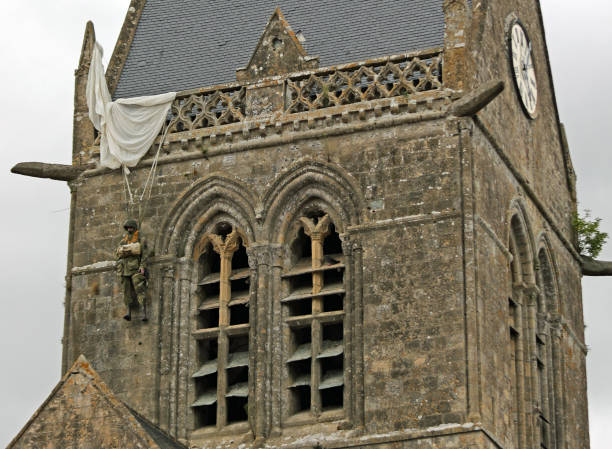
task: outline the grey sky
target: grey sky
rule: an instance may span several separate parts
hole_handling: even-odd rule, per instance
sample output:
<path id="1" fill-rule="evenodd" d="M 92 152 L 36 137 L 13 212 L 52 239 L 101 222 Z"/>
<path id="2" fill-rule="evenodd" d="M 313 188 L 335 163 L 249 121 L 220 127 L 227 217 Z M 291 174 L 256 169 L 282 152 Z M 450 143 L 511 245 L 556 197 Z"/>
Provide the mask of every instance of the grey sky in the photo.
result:
<path id="1" fill-rule="evenodd" d="M 2 362 L 0 373 L 0 446 L 7 445 L 59 381 L 68 220 L 69 191 L 65 183 L 10 175 L 9 168 L 20 161 L 70 162 L 74 72 L 77 64 L 86 20 L 94 20 L 97 38 L 106 49 L 105 63 L 111 53 L 130 0 L 23 0 L 0 2 L 0 15 L 4 20 L 0 30 L 1 82 L 5 103 L 1 110 L 2 150 L 0 154 L 0 206 L 5 218 L 0 221 L 0 247 L 3 251 L 2 278 L 3 297 L 0 318 L 0 354 Z M 581 209 L 590 209 L 603 220 L 603 228 L 612 235 L 612 173 L 612 157 L 605 134 L 612 125 L 611 94 L 605 83 L 612 71 L 609 47 L 612 42 L 612 2 L 601 0 L 541 0 L 561 121 L 566 125 L 573 161 L 578 177 L 578 192 Z M 583 293 L 588 346 L 588 380 L 592 449 L 607 449 L 612 436 L 612 386 L 608 373 L 612 366 L 609 347 L 612 342 L 612 304 L 607 293 L 612 289 L 612 278 L 583 278 Z M 604 250 L 601 258 L 612 260 L 611 242 Z"/>

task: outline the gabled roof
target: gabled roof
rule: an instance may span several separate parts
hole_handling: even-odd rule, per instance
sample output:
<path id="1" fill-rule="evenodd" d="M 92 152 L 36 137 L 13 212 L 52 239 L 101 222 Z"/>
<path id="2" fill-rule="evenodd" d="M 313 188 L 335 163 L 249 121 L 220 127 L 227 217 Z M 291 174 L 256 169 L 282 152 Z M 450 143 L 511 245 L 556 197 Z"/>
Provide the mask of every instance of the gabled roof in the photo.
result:
<path id="1" fill-rule="evenodd" d="M 132 410 L 117 398 L 113 394 L 90 366 L 85 357 L 81 355 L 22 429 L 6 449 L 46 447 L 51 448 L 78 447 L 84 448 L 95 447 L 120 447 L 126 449 L 188 449 L 146 419 Z"/>
<path id="2" fill-rule="evenodd" d="M 169 91 L 177 91 L 232 82 L 236 81 L 236 69 L 246 66 L 272 13 L 278 6 L 295 33 L 303 35 L 306 40 L 303 45 L 308 54 L 320 57 L 320 67 L 330 66 L 443 45 L 444 28 L 443 0 L 321 0 L 315 1 L 293 0 L 171 0 L 147 0 L 145 4 L 115 92 L 115 98 L 157 94 Z"/>

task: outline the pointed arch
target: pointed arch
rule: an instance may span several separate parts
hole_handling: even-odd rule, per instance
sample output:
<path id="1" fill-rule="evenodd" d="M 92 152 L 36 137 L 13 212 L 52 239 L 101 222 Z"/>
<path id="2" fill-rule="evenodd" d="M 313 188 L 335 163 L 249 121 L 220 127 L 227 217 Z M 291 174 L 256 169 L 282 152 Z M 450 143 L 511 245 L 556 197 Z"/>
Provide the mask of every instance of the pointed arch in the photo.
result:
<path id="1" fill-rule="evenodd" d="M 533 400 L 538 411 L 535 423 L 535 437 L 542 447 L 556 447 L 556 442 L 561 441 L 559 424 L 561 420 L 562 412 L 561 398 L 559 392 L 560 381 L 558 372 L 560 363 L 559 358 L 557 331 L 558 333 L 559 300 L 558 273 L 552 251 L 552 246 L 548 236 L 544 231 L 538 236 L 536 250 L 536 281 L 539 288 L 534 333 L 531 337 L 534 343 L 532 359 L 536 360 L 535 369 Z"/>
<path id="2" fill-rule="evenodd" d="M 265 213 L 263 230 L 268 241 L 278 240 L 283 241 L 289 225 L 293 220 L 296 212 L 311 208 L 324 209 L 329 214 L 340 232 L 345 232 L 347 226 L 359 224 L 363 219 L 362 215 L 365 208 L 365 201 L 358 184 L 354 178 L 337 165 L 311 160 L 305 160 L 297 163 L 276 179 L 262 201 Z"/>
<path id="3" fill-rule="evenodd" d="M 528 442 L 532 440 L 532 419 L 529 410 L 529 399 L 531 388 L 531 376 L 526 375 L 533 369 L 532 357 L 533 351 L 533 307 L 531 302 L 536 281 L 534 265 L 534 243 L 525 207 L 521 198 L 514 198 L 511 203 L 507 213 L 508 235 L 508 245 L 512 257 L 509 267 L 511 283 L 508 290 L 509 353 L 508 365 L 509 371 L 509 387 L 511 392 L 514 427 L 514 445 L 522 449 L 529 446 Z"/>
<path id="4" fill-rule="evenodd" d="M 198 238 L 207 230 L 221 222 L 226 222 L 243 232 L 245 241 L 255 241 L 255 212 L 258 202 L 257 197 L 243 184 L 239 181 L 222 174 L 211 174 L 195 183 L 179 196 L 166 217 L 156 240 L 156 247 L 161 255 L 184 256 L 190 257 Z"/>
<path id="5" fill-rule="evenodd" d="M 537 283 L 546 303 L 543 311 L 547 313 L 559 313 L 558 284 L 558 272 L 554 258 L 552 253 L 550 241 L 548 236 L 544 231 L 538 236 L 536 250 L 537 250 L 536 257 L 538 276 Z"/>
<path id="6" fill-rule="evenodd" d="M 515 281 L 519 281 L 531 285 L 535 284 L 534 257 L 534 250 L 535 246 L 533 237 L 531 233 L 531 227 L 521 198 L 515 198 L 511 203 L 508 214 L 508 246 L 513 256 L 512 266 L 514 276 L 520 276 L 520 279 L 515 278 Z"/>

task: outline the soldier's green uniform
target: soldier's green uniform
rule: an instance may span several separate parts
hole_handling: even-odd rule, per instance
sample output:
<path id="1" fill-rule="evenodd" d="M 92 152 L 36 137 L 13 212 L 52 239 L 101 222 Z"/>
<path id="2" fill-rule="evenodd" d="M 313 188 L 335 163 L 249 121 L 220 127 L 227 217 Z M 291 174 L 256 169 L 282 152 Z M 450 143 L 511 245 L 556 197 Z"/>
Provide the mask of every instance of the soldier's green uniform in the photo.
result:
<path id="1" fill-rule="evenodd" d="M 120 278 L 124 297 L 124 301 L 129 310 L 124 317 L 127 321 L 131 319 L 131 307 L 137 301 L 143 308 L 143 320 L 146 320 L 146 285 L 145 270 L 147 269 L 148 255 L 148 250 L 146 241 L 143 237 L 139 235 L 138 226 L 136 220 L 130 219 L 125 222 L 124 227 L 128 232 L 122 239 L 116 252 L 117 260 L 117 274 Z"/>

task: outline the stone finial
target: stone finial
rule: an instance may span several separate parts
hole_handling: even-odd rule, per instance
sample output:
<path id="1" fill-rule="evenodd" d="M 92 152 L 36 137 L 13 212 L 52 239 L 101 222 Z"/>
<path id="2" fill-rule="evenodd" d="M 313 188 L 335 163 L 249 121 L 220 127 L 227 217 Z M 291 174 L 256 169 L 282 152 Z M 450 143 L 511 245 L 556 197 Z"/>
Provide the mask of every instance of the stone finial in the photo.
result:
<path id="1" fill-rule="evenodd" d="M 280 8 L 276 8 L 268 22 L 251 58 L 246 67 L 237 69 L 236 76 L 238 81 L 254 81 L 261 78 L 303 70 L 314 69 L 318 67 L 318 57 L 310 57 L 284 17 Z"/>
<path id="2" fill-rule="evenodd" d="M 94 25 L 92 21 L 88 21 L 86 24 L 79 61 L 78 67 L 75 74 L 77 77 L 81 71 L 86 75 L 88 74 L 89 67 L 93 51 L 94 44 L 96 39 Z"/>
<path id="3" fill-rule="evenodd" d="M 466 60 L 467 56 L 466 52 L 467 34 L 469 30 L 470 16 L 470 10 L 467 0 L 445 0 L 443 4 L 443 8 L 445 19 L 444 50 L 444 71 L 445 85 L 450 88 L 460 90 L 464 88 L 467 66 Z"/>
<path id="4" fill-rule="evenodd" d="M 86 90 L 88 75 L 96 37 L 93 23 L 89 20 L 86 25 L 78 67 L 75 71 L 75 86 L 74 103 L 73 126 L 73 139 L 72 160 L 74 165 L 80 165 L 85 162 L 83 159 L 84 150 L 93 145 L 95 136 L 93 125 L 88 118 L 88 108 L 86 98 Z"/>

